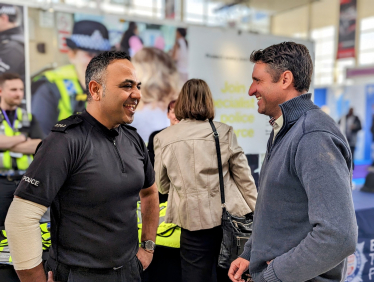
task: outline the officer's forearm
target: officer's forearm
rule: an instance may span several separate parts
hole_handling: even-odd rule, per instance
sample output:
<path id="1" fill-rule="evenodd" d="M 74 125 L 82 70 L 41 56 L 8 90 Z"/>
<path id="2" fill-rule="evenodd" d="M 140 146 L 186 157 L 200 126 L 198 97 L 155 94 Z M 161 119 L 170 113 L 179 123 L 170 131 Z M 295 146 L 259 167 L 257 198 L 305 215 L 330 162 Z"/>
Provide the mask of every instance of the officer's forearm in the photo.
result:
<path id="1" fill-rule="evenodd" d="M 42 140 L 40 139 L 28 139 L 26 142 L 20 143 L 16 145 L 9 149 L 11 151 L 16 153 L 29 154 L 34 154 L 36 149 L 38 145 Z"/>
<path id="2" fill-rule="evenodd" d="M 141 204 L 142 224 L 142 231 L 141 240 L 143 241 L 150 240 L 155 241 L 156 237 L 157 230 L 159 218 L 159 205 L 158 192 L 156 184 L 153 184 L 151 187 L 141 190 L 140 195 Z"/>
<path id="3" fill-rule="evenodd" d="M 25 142 L 26 137 L 24 135 L 10 136 L 0 135 L 0 149 L 2 150 L 6 150 L 24 142 Z"/>
<path id="4" fill-rule="evenodd" d="M 39 264 L 39 265 L 34 268 L 27 270 L 16 270 L 18 276 L 21 282 L 43 282 L 47 281 L 45 272 L 44 271 L 42 263 Z"/>

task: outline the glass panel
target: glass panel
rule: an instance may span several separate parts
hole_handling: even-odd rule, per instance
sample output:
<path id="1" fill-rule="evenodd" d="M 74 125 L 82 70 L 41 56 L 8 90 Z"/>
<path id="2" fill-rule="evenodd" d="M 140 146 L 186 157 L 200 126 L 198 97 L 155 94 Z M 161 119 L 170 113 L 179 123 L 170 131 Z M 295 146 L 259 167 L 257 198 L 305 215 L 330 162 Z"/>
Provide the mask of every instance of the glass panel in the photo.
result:
<path id="1" fill-rule="evenodd" d="M 374 64 L 374 51 L 370 52 L 366 52 L 360 53 L 359 58 L 359 64 L 362 65 Z"/>
<path id="2" fill-rule="evenodd" d="M 204 0 L 187 0 L 189 1 L 185 1 L 185 20 L 189 22 L 197 23 L 201 23 L 203 22 L 204 4 Z"/>
<path id="3" fill-rule="evenodd" d="M 360 38 L 360 51 L 363 50 L 374 49 L 374 30 L 373 32 L 369 32 L 361 33 Z"/>
<path id="4" fill-rule="evenodd" d="M 81 7 L 96 8 L 97 6 L 97 2 L 94 0 L 65 0 L 65 4 L 72 5 L 72 6 Z"/>
<path id="5" fill-rule="evenodd" d="M 361 20 L 361 31 L 373 30 L 374 28 L 374 17 L 367 17 L 369 18 L 365 18 Z"/>

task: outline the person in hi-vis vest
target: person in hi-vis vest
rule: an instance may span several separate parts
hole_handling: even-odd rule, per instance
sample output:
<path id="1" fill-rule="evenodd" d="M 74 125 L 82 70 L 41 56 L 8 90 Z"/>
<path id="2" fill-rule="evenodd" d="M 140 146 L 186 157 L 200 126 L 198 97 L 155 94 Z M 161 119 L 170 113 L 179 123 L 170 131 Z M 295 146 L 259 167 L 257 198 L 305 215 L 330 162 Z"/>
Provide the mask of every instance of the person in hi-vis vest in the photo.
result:
<path id="1" fill-rule="evenodd" d="M 85 86 L 85 71 L 90 60 L 97 54 L 111 49 L 108 30 L 103 24 L 93 21 L 85 20 L 74 23 L 72 36 L 66 39 L 67 46 L 69 46 L 68 57 L 71 64 L 60 67 L 54 70 L 47 71 L 33 79 L 33 87 L 32 112 L 38 120 L 43 131 L 47 135 L 56 122 L 66 118 L 73 114 L 81 112 L 85 109 L 87 96 Z"/>
<path id="2" fill-rule="evenodd" d="M 14 73 L 5 73 L 0 76 L 0 174 L 0 232 L 4 232 L 4 223 L 7 212 L 13 199 L 13 195 L 20 180 L 33 159 L 33 155 L 38 145 L 43 137 L 43 134 L 36 120 L 33 116 L 20 107 L 24 94 L 24 85 L 19 75 Z M 4 238 L 0 237 L 0 276 L 0 280 L 10 282 L 19 281 L 15 272 L 6 254 L 2 253 Z"/>

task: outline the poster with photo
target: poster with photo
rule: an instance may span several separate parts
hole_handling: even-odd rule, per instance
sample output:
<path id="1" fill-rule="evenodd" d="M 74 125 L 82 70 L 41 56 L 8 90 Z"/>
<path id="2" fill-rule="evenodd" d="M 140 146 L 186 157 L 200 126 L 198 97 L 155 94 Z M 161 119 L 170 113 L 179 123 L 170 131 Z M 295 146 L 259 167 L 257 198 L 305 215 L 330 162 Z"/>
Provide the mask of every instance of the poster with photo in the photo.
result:
<path id="1" fill-rule="evenodd" d="M 74 113 L 83 111 L 85 107 L 88 93 L 85 88 L 85 70 L 92 57 L 104 51 L 115 50 L 120 50 L 128 53 L 137 71 L 138 78 L 142 85 L 142 98 L 137 108 L 134 121 L 131 125 L 137 128 L 140 135 L 146 144 L 152 132 L 163 129 L 171 124 L 167 116 L 167 106 L 171 101 L 176 99 L 184 81 L 187 77 L 188 51 L 187 30 L 173 25 L 163 25 L 147 22 L 137 22 L 120 16 L 108 15 L 98 15 L 79 13 L 71 14 L 59 12 L 55 14 L 55 28 L 41 27 L 39 21 L 37 11 L 31 8 L 29 13 L 33 23 L 35 36 L 30 51 L 33 59 L 32 64 L 33 71 L 32 84 L 32 101 L 31 106 L 32 112 L 39 122 L 46 135 L 56 122 Z M 35 42 L 44 46 L 46 50 L 53 50 L 53 52 L 39 52 Z M 53 40 L 44 40 L 49 37 Z M 182 76 L 181 71 L 185 71 Z"/>
<path id="2" fill-rule="evenodd" d="M 98 15 L 92 15 L 76 13 L 74 16 L 74 21 L 90 20 L 102 23 L 108 30 L 111 47 L 113 49 L 124 51 L 129 54 L 137 72 L 138 78 L 142 84 L 142 98 L 137 108 L 132 126 L 136 128 L 138 133 L 143 139 L 145 143 L 148 143 L 150 137 L 153 132 L 161 130 L 169 126 L 170 122 L 167 116 L 167 108 L 169 103 L 177 98 L 179 92 L 183 84 L 188 78 L 188 52 L 187 29 L 171 25 L 162 25 L 151 23 L 133 21 L 114 16 Z"/>
<path id="3" fill-rule="evenodd" d="M 23 17 L 24 9 L 22 6 L 0 3 L 0 74 L 8 72 L 16 73 L 20 75 L 23 81 L 25 81 L 25 45 L 24 22 Z"/>

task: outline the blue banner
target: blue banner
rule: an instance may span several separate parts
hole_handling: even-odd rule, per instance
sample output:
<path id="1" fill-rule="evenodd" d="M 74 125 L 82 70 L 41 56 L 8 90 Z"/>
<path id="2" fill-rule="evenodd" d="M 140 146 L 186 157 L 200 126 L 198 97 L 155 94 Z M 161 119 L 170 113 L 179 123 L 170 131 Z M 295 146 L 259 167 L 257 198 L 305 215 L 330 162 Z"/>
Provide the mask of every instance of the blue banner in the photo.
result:
<path id="1" fill-rule="evenodd" d="M 356 210 L 356 215 L 358 227 L 358 243 L 356 248 L 356 252 L 348 258 L 347 276 L 346 281 L 349 282 L 359 282 L 374 281 L 374 208 L 370 209 Z"/>

